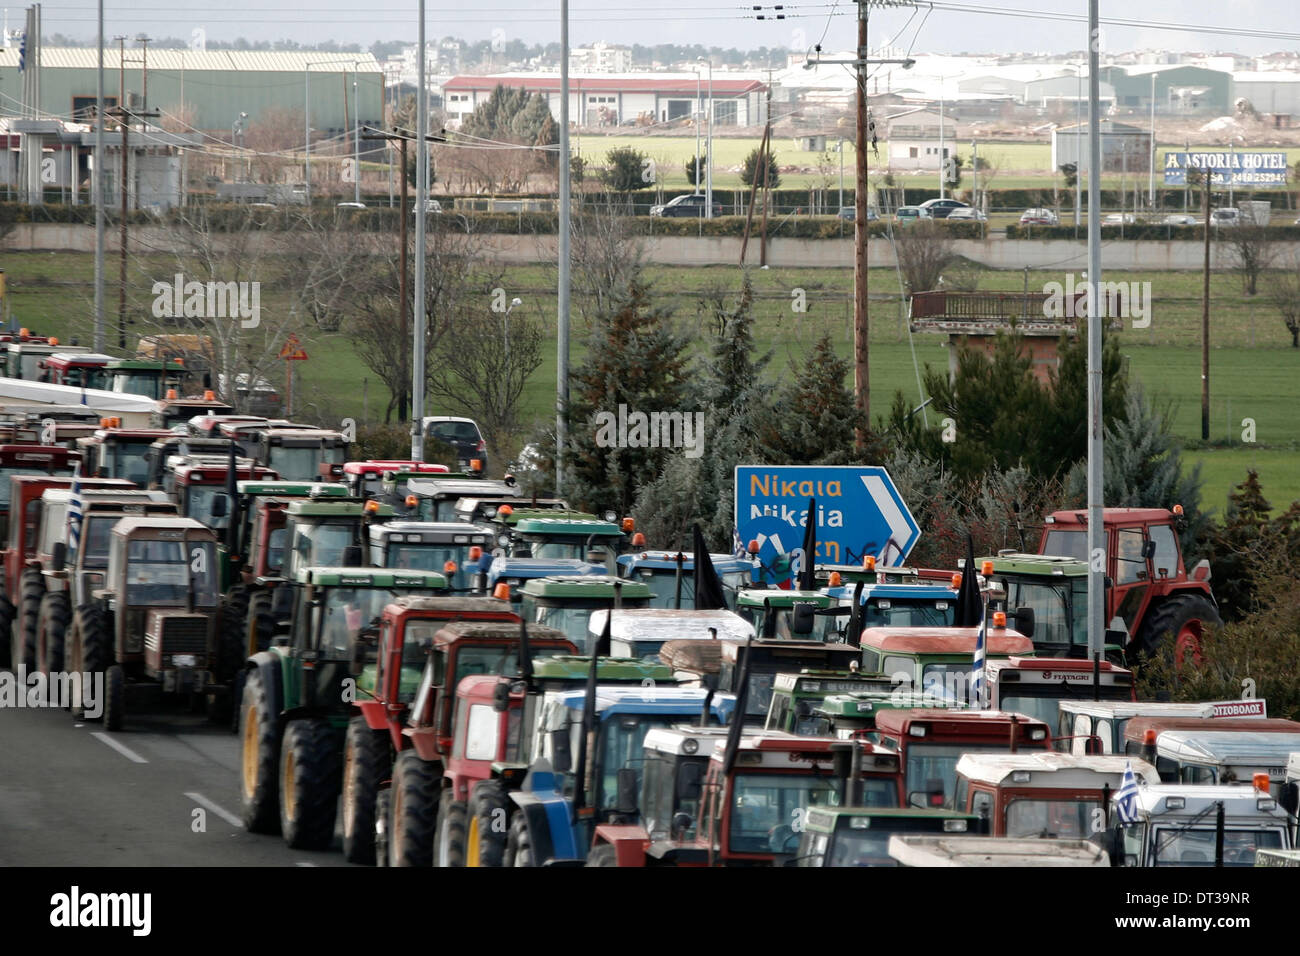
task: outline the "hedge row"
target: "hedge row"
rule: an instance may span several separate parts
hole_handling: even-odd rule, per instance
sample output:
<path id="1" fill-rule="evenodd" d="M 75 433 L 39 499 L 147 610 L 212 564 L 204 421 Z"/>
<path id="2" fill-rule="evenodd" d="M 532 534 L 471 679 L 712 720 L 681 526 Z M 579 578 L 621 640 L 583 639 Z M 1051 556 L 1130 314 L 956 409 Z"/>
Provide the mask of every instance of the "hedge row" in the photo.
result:
<path id="1" fill-rule="evenodd" d="M 1172 226 L 1156 224 L 1135 224 L 1131 225 L 1102 225 L 1101 230 L 1102 240 L 1176 240 L 1193 241 L 1202 240 L 1204 236 L 1204 226 Z M 1086 233 L 1086 227 L 1081 225 L 1077 235 L 1074 226 L 1009 225 L 1006 230 L 1007 239 L 1067 239 L 1082 238 Z M 1264 232 L 1266 240 L 1289 241 L 1300 240 L 1300 225 L 1268 226 Z M 1232 227 L 1212 230 L 1212 238 L 1221 239 L 1230 238 Z"/>

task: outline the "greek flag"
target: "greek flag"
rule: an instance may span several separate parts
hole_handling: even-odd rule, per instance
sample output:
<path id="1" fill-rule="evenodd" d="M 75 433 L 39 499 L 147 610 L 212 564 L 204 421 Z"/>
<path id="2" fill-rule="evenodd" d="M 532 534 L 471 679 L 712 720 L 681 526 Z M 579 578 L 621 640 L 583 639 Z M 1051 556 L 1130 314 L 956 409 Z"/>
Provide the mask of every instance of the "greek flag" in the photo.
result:
<path id="1" fill-rule="evenodd" d="M 1116 809 L 1121 823 L 1134 823 L 1138 822 L 1137 801 L 1138 787 L 1136 779 L 1131 767 L 1131 761 L 1126 761 L 1122 782 L 1116 798 Z"/>
<path id="2" fill-rule="evenodd" d="M 20 74 L 25 71 L 25 66 L 27 47 L 27 36 L 24 32 L 21 37 L 19 48 L 18 70 Z"/>
<path id="3" fill-rule="evenodd" d="M 73 554 L 78 549 L 83 517 L 82 487 L 80 480 L 80 462 L 74 464 L 72 480 L 72 493 L 69 500 L 68 509 L 68 551 Z"/>
<path id="4" fill-rule="evenodd" d="M 985 709 L 987 705 L 984 668 L 985 662 L 988 612 L 985 607 L 977 635 L 973 658 L 970 686 L 971 706 L 977 709 Z"/>
<path id="5" fill-rule="evenodd" d="M 741 538 L 737 529 L 733 527 L 733 556 L 739 559 L 743 559 L 748 557 L 747 545 Z"/>

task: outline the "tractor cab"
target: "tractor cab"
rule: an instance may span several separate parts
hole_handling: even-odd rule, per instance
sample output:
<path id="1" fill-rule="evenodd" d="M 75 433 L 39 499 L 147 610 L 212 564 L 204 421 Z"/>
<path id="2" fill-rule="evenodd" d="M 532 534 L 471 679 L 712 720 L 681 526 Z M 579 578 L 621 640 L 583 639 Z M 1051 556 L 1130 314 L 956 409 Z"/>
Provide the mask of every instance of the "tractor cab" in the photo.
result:
<path id="1" fill-rule="evenodd" d="M 1033 639 L 1036 652 L 1045 656 L 1089 659 L 1087 625 L 1088 566 L 1085 561 L 1063 556 L 1036 555 L 1005 552 L 996 557 L 982 559 L 986 569 L 990 564 L 992 573 L 987 576 L 1003 590 L 1006 599 L 995 604 L 1024 633 Z M 1122 649 L 1119 635 L 1108 634 L 1108 659 L 1115 658 Z"/>
<path id="2" fill-rule="evenodd" d="M 986 822 L 987 832 L 1003 838 L 1086 839 L 1099 830 L 1112 798 L 1121 788 L 1128 768 L 1140 785 L 1160 782 L 1154 767 L 1142 760 L 1117 755 L 1079 756 L 1054 752 L 978 754 L 963 755 L 956 765 L 957 781 L 953 806 Z"/>
<path id="3" fill-rule="evenodd" d="M 378 524 L 371 524 L 368 529 L 369 561 L 373 566 L 400 569 L 421 569 L 442 571 L 447 577 L 452 591 L 484 593 L 492 543 L 491 530 L 461 523 L 394 521 Z"/>
<path id="4" fill-rule="evenodd" d="M 1164 783 L 1221 784 L 1263 780 L 1275 796 L 1281 792 L 1285 779 L 1287 761 L 1290 753 L 1300 749 L 1300 722 L 1273 718 L 1143 718 L 1131 719 L 1125 729 L 1125 753 L 1139 755 L 1155 765 Z"/>
<path id="5" fill-rule="evenodd" d="M 72 387 L 102 390 L 107 390 L 109 376 L 106 368 L 113 360 L 111 356 L 89 352 L 74 352 L 66 350 L 55 351 L 36 363 L 43 380 L 50 383 Z"/>
<path id="6" fill-rule="evenodd" d="M 905 804 L 909 806 L 930 807 L 951 807 L 956 787 L 956 764 L 967 753 L 1001 753 L 1050 749 L 1050 728 L 1043 722 L 1017 714 L 998 711 L 922 708 L 885 710 L 877 713 L 874 739 L 898 753 L 904 774 Z"/>
<path id="7" fill-rule="evenodd" d="M 880 627 L 925 627 L 932 628 L 953 627 L 955 620 L 957 589 L 945 584 L 917 582 L 910 583 L 864 583 L 858 598 L 863 628 Z M 842 584 L 835 587 L 827 587 L 824 592 L 831 597 L 835 605 L 851 609 L 857 585 Z"/>
<path id="8" fill-rule="evenodd" d="M 902 865 L 887 852 L 893 835 L 963 835 L 981 833 L 981 823 L 978 818 L 965 813 L 939 809 L 861 807 L 857 808 L 818 808 L 809 811 L 804 820 L 803 832 L 794 865 L 801 867 L 896 867 Z"/>
<path id="9" fill-rule="evenodd" d="M 156 400 L 163 399 L 169 390 L 180 391 L 189 372 L 179 357 L 166 360 L 118 359 L 107 363 L 104 368 L 107 379 L 106 390 L 127 394 L 133 394 Z"/>
<path id="10" fill-rule="evenodd" d="M 78 445 L 85 457 L 87 474 L 99 477 L 128 479 L 144 489 L 149 486 L 150 450 L 154 442 L 165 439 L 169 433 L 156 429 L 142 429 L 122 428 L 120 418 L 106 418 L 101 421 L 102 427 L 89 436 L 78 440 Z"/>
<path id="11" fill-rule="evenodd" d="M 342 467 L 346 457 L 348 444 L 339 432 L 305 426 L 269 427 L 266 423 L 235 427 L 223 426 L 220 430 L 224 437 L 236 438 L 252 457 L 287 480 L 316 481 L 322 478 L 322 468 Z"/>
<path id="12" fill-rule="evenodd" d="M 452 474 L 422 477 L 412 477 L 407 484 L 407 494 L 417 498 L 418 520 L 429 521 L 459 521 L 455 502 L 464 497 L 488 497 L 518 499 L 522 494 L 513 479 L 487 479 L 479 472 L 472 474 Z"/>
<path id="13" fill-rule="evenodd" d="M 670 609 L 692 609 L 695 605 L 694 572 L 694 555 L 688 552 L 673 552 L 657 550 L 622 554 L 617 558 L 618 572 L 621 577 L 646 583 L 653 592 L 650 607 Z M 723 593 L 730 609 L 735 610 L 737 594 L 752 583 L 752 565 L 749 560 L 726 554 L 711 554 L 710 559 L 722 585 Z"/>
<path id="14" fill-rule="evenodd" d="M 92 351 L 85 346 L 67 345 L 60 345 L 57 338 L 52 337 L 42 343 L 31 341 L 11 343 L 7 350 L 6 377 L 34 382 L 38 381 L 52 382 L 52 371 L 46 368 L 44 363 L 57 353 L 67 357 L 77 354 L 87 354 Z"/>
<path id="15" fill-rule="evenodd" d="M 621 526 L 610 520 L 603 521 L 590 514 L 578 512 L 526 512 L 514 509 L 513 533 L 507 546 L 509 557 L 554 562 L 559 561 L 585 563 L 604 567 L 606 573 L 611 573 L 617 556 L 623 548 L 626 538 Z"/>
<path id="16" fill-rule="evenodd" d="M 392 509 L 372 501 L 363 503 L 350 500 L 333 501 L 326 497 L 291 500 L 286 510 L 286 559 L 283 576 L 294 580 L 299 569 L 313 565 L 342 565 L 349 548 L 356 548 L 355 562 L 358 566 L 364 562 L 364 545 L 369 537 L 369 528 L 373 523 L 385 521 L 392 516 Z"/>
<path id="17" fill-rule="evenodd" d="M 352 496 L 362 498 L 377 497 L 385 493 L 385 477 L 391 473 L 401 473 L 407 476 L 398 487 L 395 481 L 387 493 L 404 501 L 407 493 L 406 483 L 412 475 L 446 474 L 448 470 L 445 465 L 420 463 L 412 460 L 366 460 L 343 462 L 338 478 L 346 484 Z"/>
<path id="18" fill-rule="evenodd" d="M 72 475 L 75 466 L 83 460 L 80 452 L 68 449 L 29 444 L 0 444 L 0 540 L 8 540 L 7 529 L 10 510 L 11 477 L 32 476 L 66 477 Z"/>
<path id="19" fill-rule="evenodd" d="M 613 619 L 620 622 L 625 612 L 638 612 L 648 606 L 650 595 L 649 588 L 635 582 L 628 582 L 605 575 L 537 577 L 526 581 L 521 590 L 519 613 L 526 622 L 543 624 L 559 629 L 585 653 L 591 653 L 602 632 L 591 630 L 598 622 L 603 629 L 605 616 L 614 608 L 620 609 Z M 628 653 L 612 644 L 611 651 L 615 656 L 639 657 L 643 655 Z"/>
<path id="20" fill-rule="evenodd" d="M 1113 866 L 1243 867 L 1255 865 L 1258 850 L 1287 850 L 1293 848 L 1287 811 L 1269 794 L 1265 780 L 1261 789 L 1248 781 L 1238 785 L 1178 784 L 1153 784 L 1139 787 L 1135 798 L 1136 822 L 1125 823 L 1118 810 L 1119 795 L 1113 795 L 1108 827 L 1101 840 Z"/>
<path id="21" fill-rule="evenodd" d="M 1125 753 L 1125 732 L 1129 721 L 1136 717 L 1188 718 L 1223 716 L 1266 716 L 1266 701 L 1259 699 L 1243 702 L 1236 701 L 1212 702 L 1158 702 L 1118 700 L 1061 699 L 1058 704 L 1059 716 L 1057 743 L 1067 743 L 1069 752 L 1080 754 L 1087 752 L 1088 742 L 1094 739 L 1101 753 Z M 1249 713 L 1240 710 L 1241 705 L 1250 705 Z"/>
<path id="22" fill-rule="evenodd" d="M 183 515 L 195 518 L 214 530 L 224 530 L 229 526 L 235 502 L 231 501 L 227 490 L 231 483 L 229 459 L 180 456 L 171 466 L 174 483 L 173 494 Z M 257 465 L 248 459 L 237 459 L 233 483 L 243 480 L 272 480 L 279 477 L 275 472 Z"/>
<path id="23" fill-rule="evenodd" d="M 1085 659 L 1013 656 L 1005 660 L 989 660 L 985 667 L 990 706 L 997 709 L 1022 713 L 1042 720 L 1052 727 L 1059 727 L 1061 703 L 1068 700 L 1135 701 L 1136 691 L 1133 672 L 1108 661 L 1101 661 L 1095 675 L 1092 662 Z"/>
<path id="24" fill-rule="evenodd" d="M 180 457 L 197 459 L 220 458 L 228 459 L 231 442 L 227 440 L 211 439 L 199 439 L 171 433 L 169 437 L 160 438 L 151 443 L 148 450 L 148 478 L 147 487 L 168 490 L 174 486 L 174 476 L 169 468 L 174 458 Z M 235 445 L 235 451 L 238 458 L 246 458 L 241 447 Z"/>
<path id="25" fill-rule="evenodd" d="M 694 640 L 671 640 L 662 647 L 660 658 L 672 667 L 679 679 L 698 685 L 707 685 L 715 680 L 719 691 L 738 695 L 746 658 L 750 659 L 746 704 L 742 718 L 746 724 L 761 726 L 766 720 L 770 707 L 777 674 L 806 669 L 849 673 L 860 664 L 860 649 L 849 645 L 812 642 L 756 640 L 750 643 L 732 640 Z"/>
<path id="26" fill-rule="evenodd" d="M 736 613 L 725 610 L 678 610 L 642 605 L 629 607 L 625 604 L 624 609 L 612 614 L 607 610 L 592 610 L 586 629 L 586 638 L 590 647 L 603 634 L 606 618 L 610 620 L 611 652 L 617 655 L 659 661 L 662 648 L 670 641 L 698 639 L 743 642 L 755 635 L 753 627 Z M 650 588 L 629 579 L 621 586 L 625 601 L 629 593 L 635 593 L 648 602 L 653 603 L 653 596 L 645 597 Z M 605 581 L 598 578 L 589 580 Z"/>
<path id="27" fill-rule="evenodd" d="M 743 589 L 736 593 L 736 613 L 751 623 L 757 633 L 767 640 L 807 641 L 821 643 L 844 643 L 839 619 L 835 615 L 816 613 L 836 606 L 836 600 L 821 591 L 811 591 L 772 589 Z"/>
<path id="28" fill-rule="evenodd" d="M 764 726 L 766 730 L 777 730 L 804 736 L 829 736 L 830 724 L 825 718 L 818 718 L 817 710 L 828 696 L 846 694 L 869 694 L 888 695 L 891 691 L 891 682 L 885 675 L 862 673 L 856 670 L 837 671 L 805 669 L 799 672 L 777 674 L 772 688 L 771 701 Z"/>
<path id="29" fill-rule="evenodd" d="M 940 699 L 965 701 L 968 697 L 979 628 L 922 628 L 867 628 L 861 635 L 862 666 L 867 670 L 887 674 L 903 689 L 920 691 Z M 1004 626 L 995 626 L 988 628 L 984 650 L 986 660 L 1033 655 L 1033 643 L 1025 636 Z"/>
<path id="30" fill-rule="evenodd" d="M 71 630 L 71 660 L 102 661 L 105 684 L 104 723 L 109 731 L 122 730 L 126 712 L 128 687 L 152 687 L 166 693 L 188 692 L 200 698 L 207 692 L 221 692 L 211 685 L 216 663 L 217 588 L 215 535 L 198 521 L 182 517 L 134 516 L 119 518 L 112 528 L 104 587 L 92 590 L 88 603 L 78 610 L 79 626 Z"/>
<path id="31" fill-rule="evenodd" d="M 487 496 L 468 496 L 457 499 L 453 507 L 457 520 L 472 523 L 491 525 L 496 534 L 513 529 L 512 517 L 515 508 L 520 506 L 520 499 L 516 497 Z M 570 511 L 569 505 L 563 498 L 528 498 L 526 509 L 530 511 Z"/>

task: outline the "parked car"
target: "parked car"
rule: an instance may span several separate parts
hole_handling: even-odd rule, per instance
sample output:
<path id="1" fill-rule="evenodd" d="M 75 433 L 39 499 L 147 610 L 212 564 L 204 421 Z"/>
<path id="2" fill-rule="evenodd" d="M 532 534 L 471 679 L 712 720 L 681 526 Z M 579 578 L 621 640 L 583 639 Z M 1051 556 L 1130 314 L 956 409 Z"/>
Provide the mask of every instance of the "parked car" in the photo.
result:
<path id="1" fill-rule="evenodd" d="M 1136 218 L 1132 213 L 1113 213 L 1107 215 L 1103 221 L 1102 225 L 1130 225 L 1135 224 Z"/>
<path id="2" fill-rule="evenodd" d="M 973 207 L 967 206 L 951 209 L 947 217 L 951 221 L 970 221 L 987 222 L 987 215 L 982 211 Z"/>
<path id="3" fill-rule="evenodd" d="M 968 204 L 949 198 L 938 198 L 924 201 L 920 207 L 929 210 L 932 218 L 948 218 L 953 211 L 962 208 L 970 208 Z"/>
<path id="4" fill-rule="evenodd" d="M 912 222 L 920 220 L 927 220 L 933 218 L 929 210 L 921 206 L 902 206 L 897 209 L 895 215 L 895 220 L 900 226 Z"/>
<path id="5" fill-rule="evenodd" d="M 706 197 L 701 194 L 688 194 L 677 197 L 665 204 L 652 206 L 649 212 L 649 216 L 662 217 L 697 217 L 705 215 L 706 208 Z M 713 206 L 713 216 L 720 216 L 722 210 L 721 203 L 714 201 Z"/>
<path id="6" fill-rule="evenodd" d="M 441 214 L 443 210 L 439 201 L 432 199 L 426 199 L 425 204 L 425 210 L 426 214 Z M 418 211 L 418 202 L 412 202 L 411 209 L 412 215 Z"/>
<path id="7" fill-rule="evenodd" d="M 851 222 L 856 222 L 856 206 L 844 206 L 839 209 L 837 214 L 839 218 Z M 867 218 L 868 222 L 878 221 L 880 217 L 877 211 L 872 207 L 868 207 Z"/>
<path id="8" fill-rule="evenodd" d="M 470 461 L 477 459 L 482 463 L 482 469 L 485 475 L 488 469 L 486 445 L 479 428 L 473 420 L 468 418 L 445 416 L 427 416 L 423 420 L 425 438 L 433 438 L 450 446 L 456 451 L 458 464 L 463 468 L 467 468 Z"/>
<path id="9" fill-rule="evenodd" d="M 340 202 L 336 204 L 336 208 L 342 210 L 366 209 L 366 204 L 359 202 L 348 201 L 346 202 Z"/>
<path id="10" fill-rule="evenodd" d="M 1210 225 L 1214 227 L 1234 227 L 1240 225 L 1241 221 L 1240 210 L 1233 207 L 1212 210 L 1210 214 Z"/>
<path id="11" fill-rule="evenodd" d="M 1058 225 L 1059 221 L 1057 216 L 1052 210 L 1044 208 L 1033 208 L 1025 211 L 1021 216 L 1019 221 L 1021 225 Z"/>
<path id="12" fill-rule="evenodd" d="M 1183 214 L 1169 214 L 1164 217 L 1163 224 L 1171 226 L 1193 226 L 1201 224 L 1194 216 Z"/>

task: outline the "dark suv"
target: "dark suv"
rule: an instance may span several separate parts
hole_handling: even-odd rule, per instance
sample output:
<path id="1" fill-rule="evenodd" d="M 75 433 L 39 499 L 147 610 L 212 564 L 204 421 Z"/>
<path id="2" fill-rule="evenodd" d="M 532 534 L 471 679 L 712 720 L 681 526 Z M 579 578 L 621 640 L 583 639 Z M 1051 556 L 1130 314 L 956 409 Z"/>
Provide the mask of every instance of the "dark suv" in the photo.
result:
<path id="1" fill-rule="evenodd" d="M 446 416 L 432 416 L 424 418 L 424 434 L 426 438 L 433 438 L 450 446 L 456 451 L 458 463 L 462 470 L 467 469 L 469 461 L 477 459 L 481 462 L 483 473 L 487 472 L 487 458 L 486 445 L 478 426 L 472 419 Z"/>
<path id="2" fill-rule="evenodd" d="M 695 217 L 704 216 L 707 208 L 706 197 L 702 194 L 688 194 L 677 197 L 665 204 L 652 206 L 649 212 L 649 216 L 678 217 Z M 722 207 L 720 203 L 715 201 L 713 205 L 713 216 L 720 216 L 722 212 Z"/>

